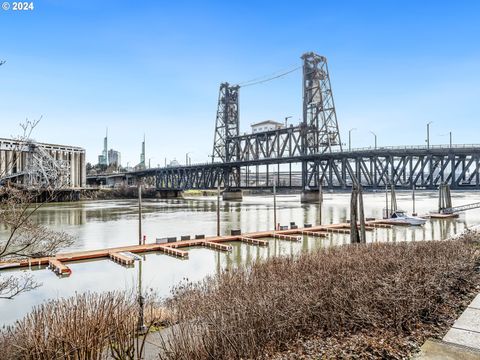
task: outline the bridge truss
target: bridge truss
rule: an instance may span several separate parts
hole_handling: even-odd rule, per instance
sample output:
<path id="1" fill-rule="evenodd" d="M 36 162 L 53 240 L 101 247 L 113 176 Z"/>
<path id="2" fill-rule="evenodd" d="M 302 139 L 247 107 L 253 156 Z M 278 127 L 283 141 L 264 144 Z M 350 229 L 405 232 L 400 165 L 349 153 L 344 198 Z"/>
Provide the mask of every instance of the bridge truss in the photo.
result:
<path id="1" fill-rule="evenodd" d="M 388 185 L 395 185 L 396 188 L 411 189 L 414 184 L 417 189 L 437 189 L 441 183 L 449 184 L 452 189 L 465 189 L 480 188 L 480 146 L 458 145 L 432 148 L 420 147 L 400 147 L 396 148 L 364 149 L 346 152 L 341 151 L 303 156 L 284 156 L 264 158 L 256 160 L 245 160 L 228 164 L 224 163 L 196 164 L 197 165 L 154 169 L 148 169 L 135 175 L 145 177 L 153 177 L 157 188 L 181 190 L 188 189 L 214 189 L 219 185 L 225 187 L 225 173 L 231 172 L 230 166 L 239 169 L 238 176 L 230 185 L 239 188 L 269 188 L 273 186 L 274 177 L 279 188 L 315 189 L 320 182 L 323 187 L 331 189 L 349 189 L 356 178 L 367 189 L 380 189 Z M 291 170 L 277 171 L 279 165 L 293 167 L 300 166 L 305 162 L 312 164 L 307 172 Z"/>

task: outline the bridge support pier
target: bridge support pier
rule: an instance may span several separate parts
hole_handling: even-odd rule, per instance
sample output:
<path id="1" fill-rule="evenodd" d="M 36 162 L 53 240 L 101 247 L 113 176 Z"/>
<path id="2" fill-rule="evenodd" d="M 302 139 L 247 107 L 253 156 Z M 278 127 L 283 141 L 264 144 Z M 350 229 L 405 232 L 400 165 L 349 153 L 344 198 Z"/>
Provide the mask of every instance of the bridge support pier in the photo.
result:
<path id="1" fill-rule="evenodd" d="M 318 190 L 303 190 L 301 194 L 301 203 L 319 203 L 320 199 L 320 194 Z"/>
<path id="2" fill-rule="evenodd" d="M 183 193 L 181 190 L 157 190 L 156 193 L 156 198 L 164 199 L 168 199 L 181 198 Z"/>
<path id="3" fill-rule="evenodd" d="M 223 200 L 226 201 L 241 201 L 243 198 L 243 191 L 240 189 L 230 189 L 228 190 L 224 190 L 222 196 Z"/>

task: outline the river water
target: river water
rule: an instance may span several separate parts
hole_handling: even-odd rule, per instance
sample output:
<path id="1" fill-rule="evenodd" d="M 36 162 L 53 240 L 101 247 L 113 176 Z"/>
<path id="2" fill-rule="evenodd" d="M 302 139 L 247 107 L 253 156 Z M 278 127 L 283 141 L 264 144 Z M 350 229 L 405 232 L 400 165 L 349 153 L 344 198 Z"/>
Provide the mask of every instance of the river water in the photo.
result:
<path id="1" fill-rule="evenodd" d="M 224 268 L 248 264 L 255 260 L 276 255 L 287 255 L 318 248 L 348 243 L 350 235 L 332 235 L 324 239 L 305 236 L 302 242 L 297 243 L 271 239 L 268 247 L 263 248 L 240 243 L 232 243 L 234 249 L 230 254 L 203 248 L 186 249 L 190 252 L 188 260 L 177 259 L 163 254 L 151 253 L 144 256 L 142 281 L 145 289 L 154 289 L 160 296 L 168 296 L 172 286 L 185 279 L 192 281 L 199 280 Z M 75 243 L 67 250 L 83 250 L 136 244 L 138 240 L 138 206 L 136 200 L 114 200 L 110 201 L 91 201 L 45 205 L 35 215 L 35 220 L 52 228 L 68 232 L 75 237 Z M 22 294 L 11 300 L 0 299 L 0 324 L 10 324 L 30 311 L 32 307 L 52 298 L 72 296 L 76 292 L 118 290 L 132 290 L 137 286 L 138 264 L 131 268 L 125 268 L 107 259 L 93 261 L 68 263 L 72 273 L 70 277 L 59 278 L 51 270 L 35 266 L 31 269 L 17 270 L 13 273 L 29 271 L 42 286 L 32 291 Z M 216 234 L 216 197 L 196 197 L 184 199 L 162 200 L 143 200 L 143 231 L 149 243 L 160 237 L 203 234 L 208 235 Z M 393 229 L 377 229 L 373 232 L 367 232 L 367 241 L 403 241 L 440 240 L 461 232 L 467 227 L 480 224 L 480 208 L 461 214 L 458 219 L 430 220 L 422 227 L 397 227 Z M 233 229 L 249 232 L 273 229 L 273 196 L 246 196 L 242 202 L 221 202 L 221 233 L 226 234 Z M 287 226 L 291 221 L 302 227 L 305 223 L 317 224 L 318 208 L 316 204 L 301 204 L 298 195 L 278 195 L 277 200 L 277 222 Z M 323 223 L 345 222 L 349 215 L 350 194 L 326 193 L 324 197 Z M 364 193 L 365 216 L 380 218 L 385 204 L 385 196 L 381 193 Z M 416 192 L 416 210 L 420 215 L 436 209 L 438 196 L 436 192 Z M 453 205 L 461 205 L 480 201 L 480 192 L 459 192 L 452 195 Z M 412 208 L 411 194 L 407 192 L 397 192 L 398 206 L 410 213 Z M 8 236 L 5 229 L 0 229 L 0 237 Z M 3 271 L 0 275 L 11 273 Z"/>

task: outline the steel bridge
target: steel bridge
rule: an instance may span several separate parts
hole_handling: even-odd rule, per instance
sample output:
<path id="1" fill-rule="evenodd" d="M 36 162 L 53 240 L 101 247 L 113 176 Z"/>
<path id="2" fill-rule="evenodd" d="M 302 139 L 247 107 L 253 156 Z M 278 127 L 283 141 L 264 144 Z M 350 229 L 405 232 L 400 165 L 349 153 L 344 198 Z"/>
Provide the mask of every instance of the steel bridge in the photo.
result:
<path id="1" fill-rule="evenodd" d="M 345 151 L 342 147 L 326 58 L 314 53 L 307 53 L 302 56 L 303 119 L 300 124 L 269 131 L 240 135 L 239 100 L 241 86 L 222 83 L 219 92 L 214 140 L 211 163 L 149 169 L 129 173 L 124 176 L 143 179 L 161 190 L 213 189 L 220 186 L 228 190 L 255 188 L 271 188 L 274 183 L 280 188 L 296 188 L 313 193 L 320 186 L 331 189 L 347 189 L 357 182 L 367 189 L 383 188 L 388 185 L 406 189 L 416 188 L 435 189 L 441 184 L 446 183 L 453 189 L 474 189 L 480 187 L 480 145 L 414 146 L 367 148 Z"/>
<path id="2" fill-rule="evenodd" d="M 218 186 L 225 187 L 225 173 L 230 175 L 229 181 L 230 188 L 272 188 L 274 181 L 279 188 L 295 188 L 304 190 L 317 189 L 320 182 L 327 189 L 347 189 L 357 180 L 365 189 L 379 189 L 392 184 L 401 189 L 410 189 L 414 186 L 418 189 L 437 189 L 440 184 L 447 183 L 453 189 L 480 189 L 480 145 L 453 145 L 451 146 L 429 146 L 391 147 L 355 149 L 351 151 L 341 151 L 303 156 L 277 156 L 264 157 L 254 160 L 244 160 L 227 163 L 218 162 L 183 166 L 148 169 L 129 174 L 135 177 L 150 178 L 158 190 L 214 189 Z M 307 171 L 277 171 L 278 164 L 301 165 L 308 162 Z M 260 165 L 269 171 L 256 171 Z"/>

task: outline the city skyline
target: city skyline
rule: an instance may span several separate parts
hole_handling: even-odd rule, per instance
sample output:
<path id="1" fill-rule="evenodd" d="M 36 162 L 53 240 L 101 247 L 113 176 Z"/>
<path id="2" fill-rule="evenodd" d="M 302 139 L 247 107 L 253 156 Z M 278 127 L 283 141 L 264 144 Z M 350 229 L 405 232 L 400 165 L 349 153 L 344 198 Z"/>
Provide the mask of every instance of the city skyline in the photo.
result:
<path id="1" fill-rule="evenodd" d="M 88 162 L 95 164 L 102 149 L 102 132 L 108 126 L 111 148 L 121 151 L 123 164 L 138 164 L 141 151 L 141 138 L 146 134 L 146 162 L 163 165 L 165 158 L 182 162 L 187 151 L 193 162 L 207 162 L 212 151 L 218 91 L 220 82 L 239 83 L 301 65 L 300 55 L 308 50 L 327 56 L 342 140 L 346 145 L 350 129 L 357 128 L 351 134 L 353 148 L 374 145 L 373 131 L 378 137 L 378 146 L 425 144 L 426 124 L 431 121 L 431 144 L 449 144 L 448 133 L 453 130 L 453 143 L 478 143 L 475 135 L 480 129 L 477 103 L 480 51 L 466 43 L 474 43 L 480 34 L 478 23 L 475 18 L 480 6 L 473 1 L 452 5 L 446 2 L 404 2 L 400 4 L 379 2 L 334 4 L 306 2 L 304 7 L 268 2 L 262 4 L 244 3 L 219 7 L 214 1 L 201 4 L 186 1 L 183 6 L 161 2 L 144 2 L 140 9 L 121 2 L 74 1 L 66 3 L 39 1 L 32 13 L 0 12 L 0 28 L 3 32 L 1 59 L 7 62 L 0 67 L 0 84 L 2 137 L 16 136 L 20 131 L 18 124 L 26 118 L 44 117 L 33 135 L 38 141 L 80 146 L 86 149 Z M 240 113 L 241 133 L 250 131 L 250 124 L 269 119 L 281 121 L 291 115 L 290 123 L 297 123 L 302 116 L 301 72 L 295 71 L 274 81 L 240 89 Z M 183 12 L 185 5 L 192 11 Z M 452 128 L 460 122 L 462 127 Z"/>

